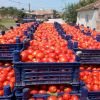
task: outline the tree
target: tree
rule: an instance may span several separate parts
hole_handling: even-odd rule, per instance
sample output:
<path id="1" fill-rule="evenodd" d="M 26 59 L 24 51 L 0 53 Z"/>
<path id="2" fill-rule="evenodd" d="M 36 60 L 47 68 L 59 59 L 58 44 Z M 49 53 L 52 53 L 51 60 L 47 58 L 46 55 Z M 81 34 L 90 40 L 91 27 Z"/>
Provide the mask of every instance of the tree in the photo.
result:
<path id="1" fill-rule="evenodd" d="M 78 9 L 87 5 L 91 3 L 93 3 L 97 1 L 98 0 L 84 0 L 76 4 L 71 4 L 65 7 L 64 10 L 62 17 L 66 22 L 71 23 L 69 22 L 73 23 L 76 23 L 77 15 L 77 9 Z"/>
<path id="2" fill-rule="evenodd" d="M 0 10 L 0 15 L 3 16 L 7 16 L 8 15 L 13 17 L 14 16 L 20 17 L 23 18 L 26 14 L 22 11 L 25 9 L 20 10 L 14 7 L 10 7 L 4 8 L 6 7 L 1 7 Z"/>
<path id="3" fill-rule="evenodd" d="M 60 15 L 58 11 L 54 10 L 54 18 L 60 18 Z"/>

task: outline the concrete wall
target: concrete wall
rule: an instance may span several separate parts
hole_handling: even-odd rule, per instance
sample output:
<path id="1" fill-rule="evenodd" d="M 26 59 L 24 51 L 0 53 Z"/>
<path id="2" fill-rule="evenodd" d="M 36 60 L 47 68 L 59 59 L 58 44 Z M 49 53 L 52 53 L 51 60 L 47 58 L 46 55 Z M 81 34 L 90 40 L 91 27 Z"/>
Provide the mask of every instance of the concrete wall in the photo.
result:
<path id="1" fill-rule="evenodd" d="M 78 12 L 77 17 L 77 24 L 84 24 L 86 26 L 90 26 L 92 28 L 97 28 L 97 23 L 96 23 L 98 19 L 98 9 L 94 9 L 96 10 L 90 10 L 82 11 Z"/>

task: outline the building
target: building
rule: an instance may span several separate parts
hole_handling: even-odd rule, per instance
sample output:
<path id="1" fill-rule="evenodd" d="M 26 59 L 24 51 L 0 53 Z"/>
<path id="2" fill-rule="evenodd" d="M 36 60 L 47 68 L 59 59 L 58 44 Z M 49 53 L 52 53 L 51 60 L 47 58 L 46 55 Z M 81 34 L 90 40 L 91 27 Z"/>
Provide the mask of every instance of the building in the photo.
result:
<path id="1" fill-rule="evenodd" d="M 100 31 L 100 0 L 99 0 L 96 2 L 81 8 L 77 10 L 78 14 L 77 12 L 77 24 L 84 24 L 84 26 L 88 26 L 92 28 L 96 28 L 97 31 Z"/>
<path id="2" fill-rule="evenodd" d="M 35 10 L 31 12 L 32 16 L 39 20 L 49 19 L 50 18 L 54 18 L 55 12 L 54 10 L 45 10 L 39 9 L 41 10 Z"/>

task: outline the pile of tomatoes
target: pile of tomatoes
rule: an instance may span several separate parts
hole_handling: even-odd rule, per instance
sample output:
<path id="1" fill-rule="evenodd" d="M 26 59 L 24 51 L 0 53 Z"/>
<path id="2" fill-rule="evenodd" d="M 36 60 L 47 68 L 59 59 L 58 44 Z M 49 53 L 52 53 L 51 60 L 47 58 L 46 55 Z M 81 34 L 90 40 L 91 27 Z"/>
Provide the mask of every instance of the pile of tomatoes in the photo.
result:
<path id="1" fill-rule="evenodd" d="M 71 35 L 72 36 L 72 40 L 73 42 L 76 41 L 78 42 L 78 48 L 83 49 L 100 49 L 100 42 L 98 42 L 91 37 L 92 36 L 87 36 L 82 33 L 81 30 L 77 29 L 73 26 L 71 26 L 67 24 L 63 24 L 62 26 L 63 28 L 66 33 L 66 35 Z"/>
<path id="2" fill-rule="evenodd" d="M 1 34 L 0 39 L 0 44 L 11 44 L 16 43 L 16 38 L 17 36 L 20 37 L 21 42 L 22 41 L 27 37 L 23 34 L 25 30 L 27 30 L 28 27 L 32 27 L 30 26 L 35 23 L 32 22 L 30 23 L 25 23 L 20 25 L 20 27 L 16 27 L 12 30 L 7 31 L 5 34 L 5 35 L 2 36 Z"/>
<path id="3" fill-rule="evenodd" d="M 87 87 L 89 91 L 100 91 L 100 67 L 95 66 L 91 65 L 89 66 L 83 65 L 85 66 L 81 66 L 80 69 L 81 70 L 80 74 L 80 78 L 84 83 L 85 81 L 86 87 Z"/>
<path id="4" fill-rule="evenodd" d="M 0 62 L 0 96 L 3 96 L 4 94 L 4 89 L 3 91 L 4 86 L 9 85 L 10 85 L 12 91 L 14 88 L 15 78 L 14 69 L 12 68 L 12 64 L 7 62 L 5 63 Z"/>
<path id="5" fill-rule="evenodd" d="M 21 57 L 23 62 L 74 62 L 75 60 L 75 56 L 72 51 L 73 50 L 68 49 L 67 46 L 67 41 L 61 38 L 61 37 L 56 30 L 53 24 L 49 23 L 44 23 L 40 25 L 39 26 L 34 34 L 34 38 L 31 42 L 30 40 L 30 45 L 28 49 L 23 51 L 22 53 L 21 51 Z"/>
<path id="6" fill-rule="evenodd" d="M 53 85 L 45 86 L 47 85 L 43 85 L 39 87 L 39 90 L 37 85 L 37 87 L 34 88 L 36 89 L 31 90 L 30 93 L 32 95 L 39 94 L 43 95 L 41 94 L 49 94 L 52 95 L 48 97 L 47 100 L 79 100 L 79 97 L 76 95 L 71 95 L 70 93 L 72 90 L 72 88 L 68 86 L 67 87 L 64 85 Z M 45 100 L 43 98 L 39 98 L 35 99 L 36 98 L 31 98 L 28 100 Z M 63 94 L 58 96 L 56 95 L 61 92 L 62 92 L 63 92 Z"/>
<path id="7" fill-rule="evenodd" d="M 84 29 L 84 32 L 87 33 L 89 31 L 90 32 L 92 37 L 95 38 L 96 38 L 96 36 L 100 34 L 100 33 L 90 28 L 86 27 L 82 25 L 79 25 L 79 29 L 82 30 Z"/>

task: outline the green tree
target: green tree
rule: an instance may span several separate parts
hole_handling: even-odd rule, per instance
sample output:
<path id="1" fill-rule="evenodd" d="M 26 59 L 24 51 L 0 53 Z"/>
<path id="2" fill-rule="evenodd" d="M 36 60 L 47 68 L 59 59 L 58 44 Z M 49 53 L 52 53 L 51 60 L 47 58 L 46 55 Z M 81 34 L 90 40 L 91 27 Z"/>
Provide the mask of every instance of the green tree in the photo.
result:
<path id="1" fill-rule="evenodd" d="M 14 7 L 10 7 L 4 8 L 6 7 L 1 7 L 0 10 L 0 15 L 3 16 L 7 16 L 8 15 L 13 17 L 14 16 L 21 17 L 21 18 L 25 16 L 26 15 L 23 10 L 25 9 L 21 10 L 20 10 Z"/>
<path id="2" fill-rule="evenodd" d="M 64 10 L 62 17 L 66 22 L 71 23 L 69 22 L 76 23 L 77 15 L 77 9 L 78 9 L 92 3 L 96 2 L 98 0 L 84 0 L 76 4 L 71 4 L 65 7 Z"/>

